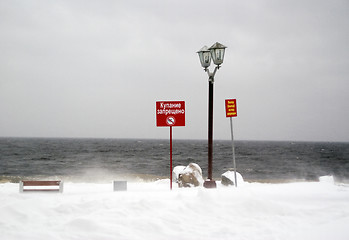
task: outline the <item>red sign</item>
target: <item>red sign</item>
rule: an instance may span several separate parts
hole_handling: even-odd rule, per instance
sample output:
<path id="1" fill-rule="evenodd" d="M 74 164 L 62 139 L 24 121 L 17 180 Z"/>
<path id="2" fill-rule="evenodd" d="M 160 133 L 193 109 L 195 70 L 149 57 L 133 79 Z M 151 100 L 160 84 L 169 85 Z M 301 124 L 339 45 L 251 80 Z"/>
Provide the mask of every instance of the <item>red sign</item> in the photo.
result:
<path id="1" fill-rule="evenodd" d="M 226 99 L 225 102 L 226 113 L 226 117 L 237 117 L 237 108 L 236 99 Z"/>
<path id="2" fill-rule="evenodd" d="M 185 102 L 183 101 L 157 101 L 156 104 L 156 119 L 157 127 L 182 126 L 185 126 Z"/>

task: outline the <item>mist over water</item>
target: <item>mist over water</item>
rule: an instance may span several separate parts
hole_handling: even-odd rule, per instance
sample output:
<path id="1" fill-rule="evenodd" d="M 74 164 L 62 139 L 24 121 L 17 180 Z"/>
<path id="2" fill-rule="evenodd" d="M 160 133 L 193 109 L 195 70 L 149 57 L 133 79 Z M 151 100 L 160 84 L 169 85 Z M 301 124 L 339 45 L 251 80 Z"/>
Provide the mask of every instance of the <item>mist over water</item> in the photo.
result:
<path id="1" fill-rule="evenodd" d="M 93 182 L 117 179 L 141 179 L 150 180 L 160 178 L 169 178 L 170 169 L 169 162 L 169 140 L 115 139 L 56 139 L 34 138 L 0 138 L 0 177 L 2 181 L 17 181 L 23 178 L 52 178 L 59 177 L 65 180 Z M 290 142 L 236 141 L 235 146 L 237 169 L 247 181 L 281 182 L 302 180 L 317 181 L 320 176 L 333 175 L 336 181 L 347 182 L 349 178 L 349 143 Z M 173 167 L 179 165 L 188 165 L 191 161 L 200 164 L 205 178 L 207 175 L 207 140 L 173 140 Z M 222 173 L 233 167 L 232 160 L 232 147 L 230 141 L 214 141 L 213 172 L 213 177 L 219 179 Z"/>

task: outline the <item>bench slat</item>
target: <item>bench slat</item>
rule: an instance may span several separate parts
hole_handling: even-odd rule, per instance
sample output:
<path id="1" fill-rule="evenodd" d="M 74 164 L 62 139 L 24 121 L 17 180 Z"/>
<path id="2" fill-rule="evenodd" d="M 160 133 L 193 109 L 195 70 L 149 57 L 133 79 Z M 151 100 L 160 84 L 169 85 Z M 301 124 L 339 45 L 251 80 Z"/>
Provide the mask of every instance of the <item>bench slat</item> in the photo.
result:
<path id="1" fill-rule="evenodd" d="M 60 181 L 21 181 L 23 182 L 23 186 L 58 186 L 60 185 Z"/>
<path id="2" fill-rule="evenodd" d="M 61 191 L 58 189 L 23 189 L 23 191 Z"/>

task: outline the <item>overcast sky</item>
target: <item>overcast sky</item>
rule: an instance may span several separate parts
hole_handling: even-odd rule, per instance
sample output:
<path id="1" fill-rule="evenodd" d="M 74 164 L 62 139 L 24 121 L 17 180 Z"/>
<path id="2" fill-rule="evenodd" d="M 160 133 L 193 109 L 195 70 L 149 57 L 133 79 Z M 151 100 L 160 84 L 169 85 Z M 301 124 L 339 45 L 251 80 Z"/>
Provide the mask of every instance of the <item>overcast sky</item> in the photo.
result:
<path id="1" fill-rule="evenodd" d="M 186 126 L 173 128 L 173 138 L 178 139 L 207 139 L 208 79 L 200 64 L 197 52 L 201 47 L 219 42 L 227 46 L 224 62 L 216 74 L 214 88 L 214 139 L 230 139 L 230 120 L 225 117 L 224 100 L 228 98 L 237 98 L 238 117 L 233 119 L 235 139 L 242 140 L 342 141 L 349 141 L 349 0 L 233 1 L 208 1 L 202 0 L 190 1 L 148 0 L 128 1 L 46 0 L 32 1 L 0 0 L 0 137 L 86 137 L 109 138 L 169 138 L 169 127 L 156 128 L 155 103 L 159 100 L 184 100 L 186 105 Z"/>

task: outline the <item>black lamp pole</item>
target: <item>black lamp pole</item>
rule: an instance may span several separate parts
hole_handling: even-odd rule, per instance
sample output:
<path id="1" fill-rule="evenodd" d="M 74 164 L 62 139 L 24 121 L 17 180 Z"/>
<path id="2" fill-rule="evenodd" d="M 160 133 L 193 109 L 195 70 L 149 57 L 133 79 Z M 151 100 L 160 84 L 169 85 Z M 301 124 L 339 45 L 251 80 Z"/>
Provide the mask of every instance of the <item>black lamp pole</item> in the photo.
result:
<path id="1" fill-rule="evenodd" d="M 197 52 L 199 55 L 200 61 L 202 66 L 207 73 L 209 77 L 209 91 L 208 114 L 208 179 L 204 183 L 204 187 L 209 188 L 216 188 L 216 183 L 213 179 L 212 173 L 213 145 L 213 95 L 214 77 L 221 64 L 223 63 L 225 48 L 227 47 L 217 42 L 209 48 L 205 46 Z M 208 68 L 211 62 L 211 56 L 213 61 L 216 66 L 212 74 Z"/>
<path id="2" fill-rule="evenodd" d="M 213 149 L 213 88 L 214 86 L 213 81 L 209 81 L 209 94 L 208 113 L 208 179 L 211 180 L 212 180 L 212 169 Z"/>
<path id="3" fill-rule="evenodd" d="M 213 163 L 213 105 L 214 85 L 214 77 L 216 72 L 219 67 L 220 66 L 216 66 L 213 73 L 210 73 L 208 69 L 206 67 L 205 71 L 208 73 L 209 79 L 209 89 L 208 110 L 208 180 L 204 182 L 204 187 L 209 188 L 215 188 L 216 186 L 215 180 L 214 182 L 213 180 L 213 176 L 212 172 L 213 166 L 212 161 Z"/>

